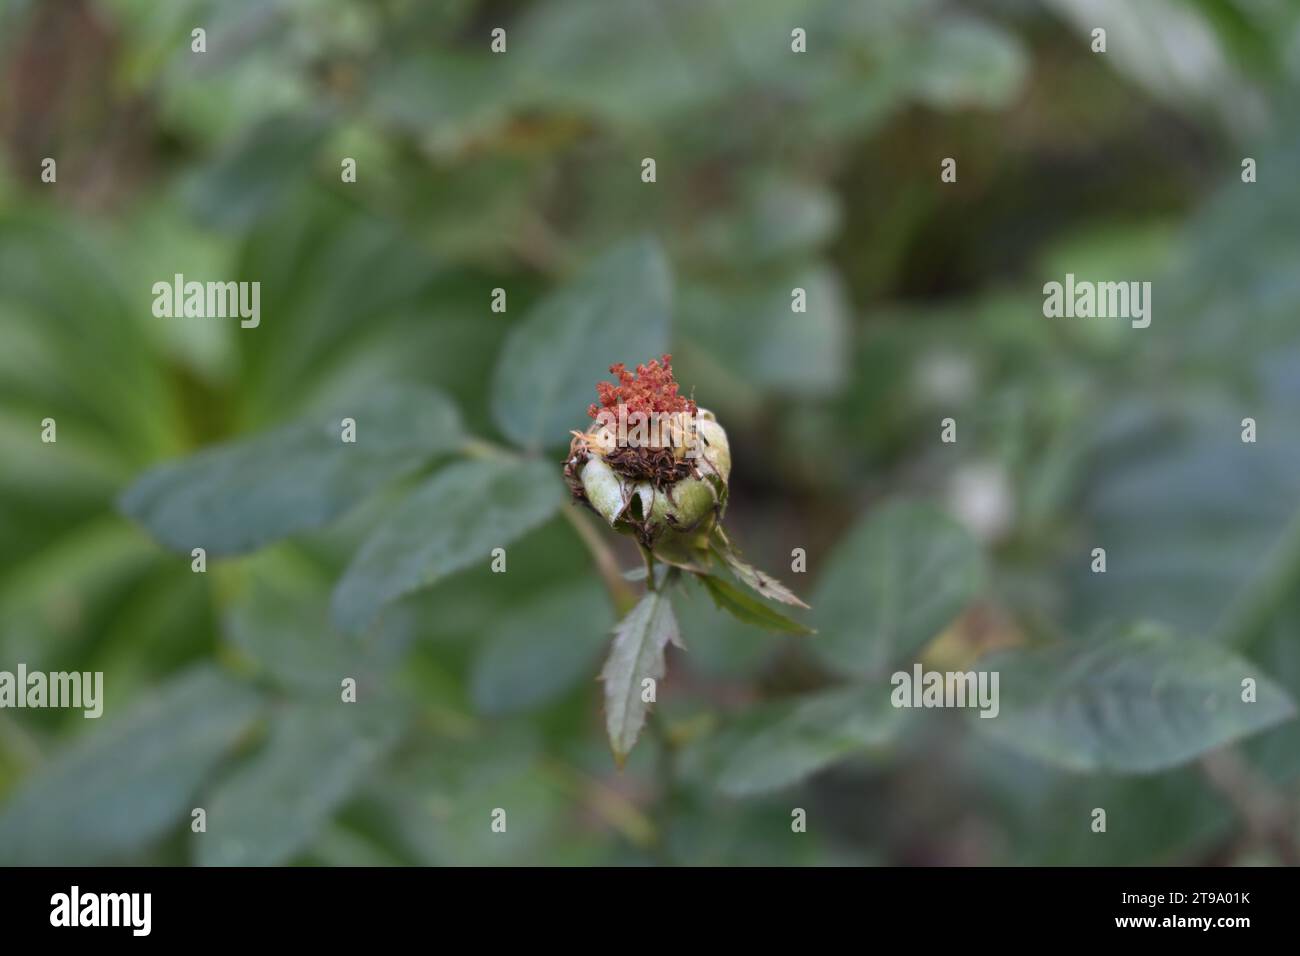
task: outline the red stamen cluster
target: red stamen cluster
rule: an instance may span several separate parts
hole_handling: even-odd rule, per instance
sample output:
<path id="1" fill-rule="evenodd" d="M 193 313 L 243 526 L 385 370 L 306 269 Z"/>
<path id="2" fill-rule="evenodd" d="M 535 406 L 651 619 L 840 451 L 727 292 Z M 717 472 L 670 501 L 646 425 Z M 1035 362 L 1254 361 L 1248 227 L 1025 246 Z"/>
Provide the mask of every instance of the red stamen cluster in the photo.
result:
<path id="1" fill-rule="evenodd" d="M 627 371 L 623 362 L 612 365 L 609 370 L 620 379 L 618 386 L 604 381 L 597 383 L 599 402 L 589 405 L 588 413 L 591 418 L 597 418 L 602 409 L 616 410 L 619 405 L 626 405 L 628 412 L 659 413 L 688 412 L 693 415 L 697 412 L 697 403 L 678 394 L 678 385 L 673 377 L 670 354 L 663 354 L 662 363 L 658 360 L 637 366 L 635 375 Z"/>

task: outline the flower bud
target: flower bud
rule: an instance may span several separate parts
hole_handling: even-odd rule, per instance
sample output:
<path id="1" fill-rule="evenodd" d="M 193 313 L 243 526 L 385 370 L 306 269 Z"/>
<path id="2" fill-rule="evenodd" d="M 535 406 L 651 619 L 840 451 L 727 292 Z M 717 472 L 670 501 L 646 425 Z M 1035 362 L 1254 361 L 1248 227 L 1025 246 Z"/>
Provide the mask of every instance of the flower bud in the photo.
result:
<path id="1" fill-rule="evenodd" d="M 564 470 L 575 498 L 585 502 L 613 528 L 635 536 L 641 544 L 666 560 L 686 563 L 706 544 L 726 504 L 731 463 L 727 435 L 712 413 L 677 395 L 668 355 L 662 361 L 639 366 L 634 377 L 619 364 L 610 368 L 621 380 L 619 387 L 603 383 L 597 388 L 602 401 L 588 410 L 597 423 L 589 432 L 576 432 Z M 648 433 L 628 429 L 628 419 L 645 415 L 653 425 Z M 644 424 L 643 418 L 635 420 L 637 429 Z"/>
<path id="2" fill-rule="evenodd" d="M 725 504 L 730 470 L 730 456 L 726 433 L 716 421 L 701 419 L 698 423 L 698 457 L 685 456 L 678 467 L 684 469 L 684 476 L 667 483 L 657 483 L 653 478 L 639 478 L 617 471 L 600 449 L 606 447 L 598 441 L 584 447 L 579 440 L 566 470 L 577 480 L 575 496 L 585 501 L 615 529 L 635 534 L 646 546 L 653 546 L 665 535 L 703 542 Z"/>

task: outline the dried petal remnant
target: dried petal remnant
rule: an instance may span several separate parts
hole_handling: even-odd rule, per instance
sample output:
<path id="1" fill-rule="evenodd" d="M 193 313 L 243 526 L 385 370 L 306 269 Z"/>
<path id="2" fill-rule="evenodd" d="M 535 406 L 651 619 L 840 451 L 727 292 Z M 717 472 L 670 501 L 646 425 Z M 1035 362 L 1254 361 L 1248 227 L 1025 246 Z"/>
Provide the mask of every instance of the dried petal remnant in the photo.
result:
<path id="1" fill-rule="evenodd" d="M 636 480 L 648 480 L 657 488 L 662 489 L 696 473 L 696 468 L 691 462 L 677 458 L 670 447 L 619 447 L 607 454 L 606 460 L 616 472 Z"/>

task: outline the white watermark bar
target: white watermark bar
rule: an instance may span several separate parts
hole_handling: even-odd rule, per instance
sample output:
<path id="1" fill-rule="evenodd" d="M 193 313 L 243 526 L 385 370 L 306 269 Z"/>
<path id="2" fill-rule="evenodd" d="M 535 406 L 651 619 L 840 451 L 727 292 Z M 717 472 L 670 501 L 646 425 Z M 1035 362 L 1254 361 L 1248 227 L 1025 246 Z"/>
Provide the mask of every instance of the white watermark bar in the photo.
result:
<path id="1" fill-rule="evenodd" d="M 1152 318 L 1151 281 L 1115 281 L 1095 282 L 1075 279 L 1074 273 L 1067 273 L 1064 282 L 1050 281 L 1043 286 L 1043 315 L 1049 318 L 1110 318 L 1129 319 L 1133 328 L 1146 328 L 1150 326 Z"/>
<path id="2" fill-rule="evenodd" d="M 213 281 L 203 282 L 186 280 L 183 274 L 177 272 L 171 282 L 163 281 L 155 282 L 152 287 L 154 299 L 152 310 L 154 316 L 160 318 L 212 318 L 239 319 L 241 328 L 257 328 L 260 323 L 260 282 Z"/>
<path id="3" fill-rule="evenodd" d="M 84 717 L 91 719 L 101 717 L 103 710 L 103 672 L 47 672 L 27 669 L 25 663 L 19 663 L 15 671 L 0 671 L 0 709 L 17 708 L 83 709 Z"/>

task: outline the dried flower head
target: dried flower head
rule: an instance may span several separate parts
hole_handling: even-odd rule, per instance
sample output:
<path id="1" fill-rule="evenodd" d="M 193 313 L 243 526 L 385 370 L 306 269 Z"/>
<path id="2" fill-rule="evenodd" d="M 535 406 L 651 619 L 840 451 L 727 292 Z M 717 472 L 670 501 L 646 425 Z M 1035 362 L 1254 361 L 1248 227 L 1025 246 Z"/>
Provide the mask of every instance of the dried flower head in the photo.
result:
<path id="1" fill-rule="evenodd" d="M 644 724 L 647 701 L 639 696 L 645 678 L 657 679 L 665 674 L 664 644 L 680 642 L 671 606 L 663 595 L 686 573 L 698 578 L 720 606 L 753 624 L 755 613 L 745 598 L 719 576 L 721 568 L 767 599 L 807 607 L 800 599 L 780 582 L 744 561 L 720 524 L 729 494 L 730 454 L 727 436 L 713 414 L 680 394 L 668 353 L 629 372 L 622 363 L 609 367 L 618 383 L 597 383 L 598 401 L 587 408 L 594 423 L 587 431 L 575 431 L 563 472 L 575 499 L 599 514 L 614 530 L 636 537 L 645 563 L 646 595 L 631 608 L 615 630 L 613 649 L 600 677 L 605 683 L 607 729 L 616 760 L 621 765 Z M 808 633 L 807 628 L 765 607 L 760 618 L 788 633 Z M 634 428 L 650 427 L 648 433 L 629 431 L 630 418 L 638 419 Z"/>
<path id="2" fill-rule="evenodd" d="M 589 505 L 614 528 L 634 535 L 646 547 L 666 552 L 686 552 L 707 539 L 726 503 L 730 463 L 726 434 L 710 412 L 700 410 L 694 401 L 681 395 L 672 370 L 670 354 L 629 371 L 622 362 L 609 368 L 619 381 L 597 383 L 598 401 L 587 408 L 596 425 L 586 432 L 575 431 L 564 473 L 575 498 Z M 639 426 L 649 421 L 648 438 L 627 435 L 629 418 Z"/>

